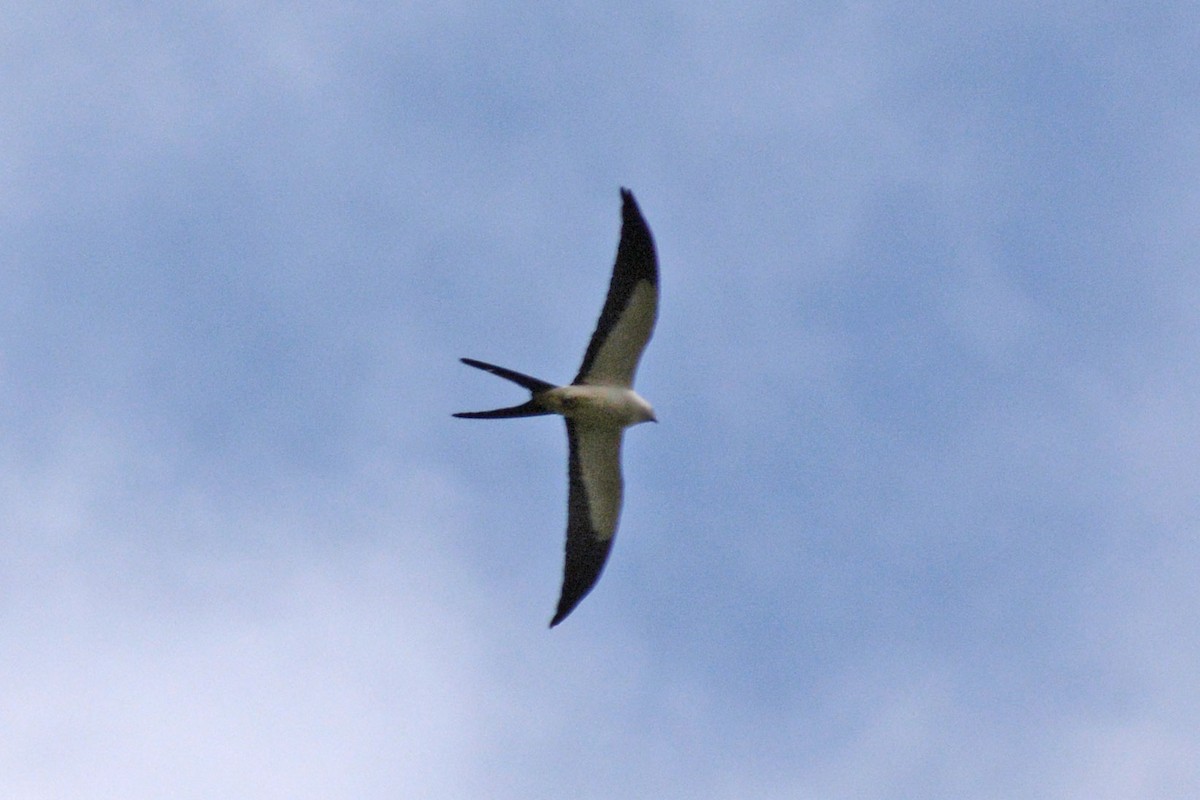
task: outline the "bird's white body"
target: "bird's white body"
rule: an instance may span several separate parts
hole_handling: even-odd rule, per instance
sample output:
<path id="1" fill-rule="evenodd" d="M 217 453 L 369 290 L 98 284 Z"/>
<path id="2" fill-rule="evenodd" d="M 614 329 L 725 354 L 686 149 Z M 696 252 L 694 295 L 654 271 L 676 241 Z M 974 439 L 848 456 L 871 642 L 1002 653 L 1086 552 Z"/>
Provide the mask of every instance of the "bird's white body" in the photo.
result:
<path id="1" fill-rule="evenodd" d="M 539 396 L 544 405 L 551 411 L 573 420 L 582 425 L 621 429 L 643 422 L 656 421 L 654 410 L 648 402 L 631 389 L 614 386 L 573 385 L 556 387 Z"/>

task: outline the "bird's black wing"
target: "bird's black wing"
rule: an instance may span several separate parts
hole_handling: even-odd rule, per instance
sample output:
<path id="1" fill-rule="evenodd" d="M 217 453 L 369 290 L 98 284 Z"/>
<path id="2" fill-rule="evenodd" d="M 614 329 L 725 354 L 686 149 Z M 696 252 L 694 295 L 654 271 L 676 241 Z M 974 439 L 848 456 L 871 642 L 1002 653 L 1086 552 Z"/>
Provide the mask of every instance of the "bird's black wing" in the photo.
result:
<path id="1" fill-rule="evenodd" d="M 608 293 L 598 321 L 574 384 L 612 385 L 631 388 L 641 354 L 651 336 L 657 315 L 658 299 L 658 281 L 657 260 L 653 238 L 631 192 L 623 187 L 621 194 L 623 199 L 621 236 Z"/>
<path id="2" fill-rule="evenodd" d="M 568 418 L 566 424 L 569 443 L 569 491 L 564 576 L 560 599 L 551 627 L 561 622 L 591 590 L 599 579 L 612 545 L 621 508 L 623 485 L 620 463 L 621 429 L 581 425 Z"/>

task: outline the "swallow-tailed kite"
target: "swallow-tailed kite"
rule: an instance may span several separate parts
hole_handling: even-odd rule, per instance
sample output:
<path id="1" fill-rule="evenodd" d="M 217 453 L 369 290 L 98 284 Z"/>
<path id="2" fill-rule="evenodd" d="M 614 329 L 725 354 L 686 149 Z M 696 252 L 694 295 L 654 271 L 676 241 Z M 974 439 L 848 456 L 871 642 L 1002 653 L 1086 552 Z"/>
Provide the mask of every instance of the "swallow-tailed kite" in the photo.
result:
<path id="1" fill-rule="evenodd" d="M 638 361 L 651 335 L 657 315 L 658 295 L 657 261 L 652 235 L 630 190 L 622 189 L 622 231 L 607 298 L 578 373 L 571 385 L 559 386 L 481 361 L 463 358 L 461 362 L 518 384 L 531 392 L 531 399 L 521 405 L 488 411 L 459 413 L 454 417 L 488 419 L 560 414 L 565 418 L 569 449 L 569 490 L 564 579 L 557 609 L 550 626 L 560 623 L 596 584 L 610 551 L 621 509 L 623 484 L 620 455 L 624 427 L 656 420 L 652 406 L 632 389 Z"/>

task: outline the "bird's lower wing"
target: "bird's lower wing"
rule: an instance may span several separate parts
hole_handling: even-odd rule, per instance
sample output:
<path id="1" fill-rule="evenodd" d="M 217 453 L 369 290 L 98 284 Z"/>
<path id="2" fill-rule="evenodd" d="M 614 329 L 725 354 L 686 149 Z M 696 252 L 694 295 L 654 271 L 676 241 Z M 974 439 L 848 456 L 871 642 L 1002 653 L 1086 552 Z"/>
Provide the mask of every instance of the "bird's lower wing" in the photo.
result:
<path id="1" fill-rule="evenodd" d="M 622 503 L 623 483 L 620 460 L 622 429 L 588 426 L 566 419 L 569 444 L 569 495 L 564 577 L 561 595 L 551 627 L 562 621 L 578 604 L 596 584 L 607 559 L 616 530 Z"/>

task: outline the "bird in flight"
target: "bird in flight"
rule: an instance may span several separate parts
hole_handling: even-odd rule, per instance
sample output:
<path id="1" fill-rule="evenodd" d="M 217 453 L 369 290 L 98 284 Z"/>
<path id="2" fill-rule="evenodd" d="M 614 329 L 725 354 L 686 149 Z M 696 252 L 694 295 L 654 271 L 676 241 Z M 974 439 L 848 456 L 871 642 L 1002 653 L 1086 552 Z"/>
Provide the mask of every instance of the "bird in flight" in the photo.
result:
<path id="1" fill-rule="evenodd" d="M 518 384 L 532 393 L 524 404 L 489 411 L 456 413 L 455 418 L 490 419 L 559 414 L 565 418 L 569 450 L 568 461 L 569 484 L 564 576 L 560 598 L 550 628 L 562 622 L 597 583 L 611 548 L 622 504 L 623 483 L 620 456 L 624 428 L 643 422 L 657 422 L 652 406 L 632 389 L 639 359 L 652 333 L 657 316 L 658 296 L 657 260 L 652 236 L 631 191 L 622 188 L 622 232 L 608 294 L 576 378 L 568 385 L 560 386 L 508 369 L 465 357 L 461 362 Z"/>

